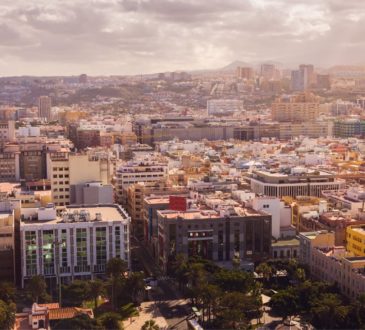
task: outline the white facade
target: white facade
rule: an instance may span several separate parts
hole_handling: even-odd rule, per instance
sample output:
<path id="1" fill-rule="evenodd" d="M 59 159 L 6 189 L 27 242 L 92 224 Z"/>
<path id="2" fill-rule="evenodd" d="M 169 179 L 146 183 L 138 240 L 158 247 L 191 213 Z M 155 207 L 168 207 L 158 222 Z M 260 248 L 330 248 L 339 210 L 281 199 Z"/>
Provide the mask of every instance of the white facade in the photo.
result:
<path id="1" fill-rule="evenodd" d="M 112 258 L 120 258 L 129 262 L 129 232 L 130 218 L 124 210 L 118 205 L 103 205 L 79 208 L 71 207 L 66 210 L 61 217 L 56 217 L 56 219 L 41 221 L 41 219 L 22 221 L 20 225 L 21 257 L 21 274 L 23 287 L 26 280 L 37 274 L 52 279 L 57 278 L 59 273 L 62 282 L 69 282 L 75 279 L 95 278 L 104 274 L 107 261 Z"/>
<path id="2" fill-rule="evenodd" d="M 290 226 L 291 222 L 291 208 L 285 205 L 283 201 L 278 198 L 272 197 L 257 197 L 252 200 L 252 205 L 253 209 L 258 211 L 262 211 L 271 215 L 272 217 L 272 235 L 275 239 L 280 237 L 280 228 Z"/>
<path id="3" fill-rule="evenodd" d="M 243 109 L 243 101 L 234 99 L 213 99 L 207 101 L 207 111 L 208 115 L 220 114 L 224 114 L 234 112 L 242 111 Z"/>

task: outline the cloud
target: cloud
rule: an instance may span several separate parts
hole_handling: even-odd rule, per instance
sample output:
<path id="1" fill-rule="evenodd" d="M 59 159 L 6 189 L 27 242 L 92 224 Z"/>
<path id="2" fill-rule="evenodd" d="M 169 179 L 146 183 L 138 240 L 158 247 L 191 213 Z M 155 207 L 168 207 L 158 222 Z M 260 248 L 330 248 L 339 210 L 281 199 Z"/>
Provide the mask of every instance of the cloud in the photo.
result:
<path id="1" fill-rule="evenodd" d="M 26 0 L 2 0 L 0 4 L 0 75 L 37 74 L 42 75 L 87 73 L 92 74 L 133 74 L 183 69 L 187 70 L 220 67 L 235 59 L 254 62 L 273 60 L 288 63 L 308 62 L 323 66 L 339 63 L 361 62 L 365 46 L 364 34 L 365 12 L 365 2 L 353 0 L 148 0 L 39 0 L 30 2 Z"/>

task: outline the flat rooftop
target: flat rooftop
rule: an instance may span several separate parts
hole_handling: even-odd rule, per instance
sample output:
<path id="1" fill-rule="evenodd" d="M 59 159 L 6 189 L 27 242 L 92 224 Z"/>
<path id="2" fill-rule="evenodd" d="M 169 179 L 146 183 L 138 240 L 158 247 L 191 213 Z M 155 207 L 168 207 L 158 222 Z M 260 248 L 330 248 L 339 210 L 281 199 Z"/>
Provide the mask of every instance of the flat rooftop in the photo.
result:
<path id="1" fill-rule="evenodd" d="M 351 229 L 356 232 L 363 235 L 365 234 L 365 226 L 360 226 L 362 227 L 352 227 Z"/>
<path id="2" fill-rule="evenodd" d="M 225 217 L 225 215 L 222 215 L 217 211 L 210 209 L 202 209 L 198 210 L 179 211 L 169 210 L 162 210 L 158 211 L 164 218 L 171 219 L 183 218 L 185 220 L 208 219 L 220 219 Z M 250 208 L 238 207 L 234 207 L 234 214 L 230 213 L 228 216 L 232 218 L 239 217 L 251 217 L 267 215 L 261 212 L 254 210 Z"/>
<path id="3" fill-rule="evenodd" d="M 293 238 L 289 239 L 280 239 L 276 241 L 272 242 L 272 247 L 276 247 L 291 246 L 299 246 L 299 240 L 296 238 Z"/>
<path id="4" fill-rule="evenodd" d="M 74 223 L 78 222 L 80 223 L 91 222 L 115 221 L 122 221 L 128 219 L 128 214 L 118 205 L 103 205 L 99 206 L 77 206 L 73 207 L 71 206 L 63 209 L 58 212 L 56 218 L 48 220 L 25 220 L 21 221 L 21 225 L 29 224 L 36 225 L 50 224 L 65 223 Z M 78 212 L 79 215 L 86 211 L 89 215 L 89 221 L 77 220 L 71 221 L 73 220 L 65 221 L 63 220 L 62 213 L 66 212 L 70 217 L 70 218 Z M 98 212 L 101 216 L 101 220 L 97 221 L 96 220 Z M 44 209 L 47 211 L 47 208 Z"/>

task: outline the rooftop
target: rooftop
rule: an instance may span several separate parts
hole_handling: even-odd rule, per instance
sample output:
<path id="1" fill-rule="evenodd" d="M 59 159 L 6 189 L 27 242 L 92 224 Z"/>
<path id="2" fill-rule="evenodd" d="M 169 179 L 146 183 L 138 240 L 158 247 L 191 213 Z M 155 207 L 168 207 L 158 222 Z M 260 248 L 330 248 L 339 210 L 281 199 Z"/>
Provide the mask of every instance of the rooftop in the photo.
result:
<path id="1" fill-rule="evenodd" d="M 49 211 L 50 212 L 44 215 L 46 220 L 30 219 L 22 220 L 21 225 L 37 225 L 41 226 L 45 224 L 70 223 L 80 222 L 111 221 L 122 221 L 127 219 L 128 215 L 125 210 L 116 204 L 106 204 L 104 205 L 95 205 L 71 206 L 61 209 L 56 213 L 53 207 L 41 208 L 38 209 L 38 218 L 42 211 L 45 212 Z M 52 215 L 56 214 L 56 216 Z"/>

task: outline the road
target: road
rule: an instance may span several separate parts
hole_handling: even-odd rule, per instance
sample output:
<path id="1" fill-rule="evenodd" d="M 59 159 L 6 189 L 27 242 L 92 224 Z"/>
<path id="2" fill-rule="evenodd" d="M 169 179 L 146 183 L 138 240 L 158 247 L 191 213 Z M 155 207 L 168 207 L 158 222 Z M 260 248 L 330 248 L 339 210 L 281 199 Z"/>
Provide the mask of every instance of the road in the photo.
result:
<path id="1" fill-rule="evenodd" d="M 157 305 L 161 314 L 166 320 L 170 329 L 181 330 L 187 330 L 187 324 L 186 319 L 191 316 L 191 308 L 187 299 L 184 299 L 174 286 L 170 279 L 163 277 L 158 267 L 151 256 L 143 245 L 136 239 L 132 237 L 132 248 L 131 246 L 132 259 L 137 258 L 142 264 L 146 273 L 150 276 L 156 276 L 158 279 L 158 289 L 154 290 L 151 290 L 151 298 Z"/>

